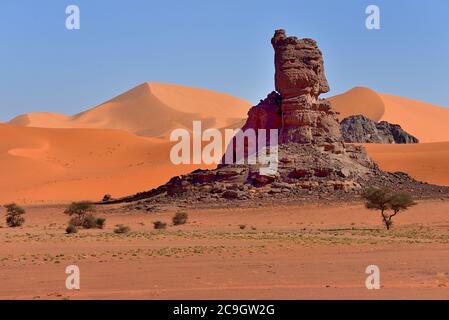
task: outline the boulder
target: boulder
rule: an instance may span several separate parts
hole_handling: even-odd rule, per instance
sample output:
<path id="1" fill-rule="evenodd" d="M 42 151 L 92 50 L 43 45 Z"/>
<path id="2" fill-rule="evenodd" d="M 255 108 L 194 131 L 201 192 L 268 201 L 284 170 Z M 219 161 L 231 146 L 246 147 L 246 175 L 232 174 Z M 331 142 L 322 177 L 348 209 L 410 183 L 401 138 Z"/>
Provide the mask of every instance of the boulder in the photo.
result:
<path id="1" fill-rule="evenodd" d="M 363 115 L 353 115 L 355 116 L 350 116 L 342 120 L 340 124 L 343 137 L 345 142 L 352 143 L 374 143 L 387 144 L 396 143 L 401 144 L 418 143 L 419 140 L 402 129 L 400 125 L 394 124 L 384 121 L 378 123 L 370 119 Z"/>

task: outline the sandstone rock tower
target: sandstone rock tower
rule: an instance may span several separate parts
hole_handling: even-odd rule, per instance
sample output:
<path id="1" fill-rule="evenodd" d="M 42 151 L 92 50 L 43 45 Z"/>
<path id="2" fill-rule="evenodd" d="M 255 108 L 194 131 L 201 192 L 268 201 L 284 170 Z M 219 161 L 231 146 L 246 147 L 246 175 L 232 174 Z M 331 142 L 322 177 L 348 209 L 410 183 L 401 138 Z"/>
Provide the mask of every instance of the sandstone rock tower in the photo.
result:
<path id="1" fill-rule="evenodd" d="M 276 30 L 275 34 L 271 41 L 275 52 L 275 87 L 282 99 L 281 107 L 282 115 L 281 142 L 285 143 L 289 142 L 304 143 L 326 144 L 342 142 L 342 139 L 338 122 L 336 118 L 336 113 L 331 108 L 330 101 L 319 99 L 319 95 L 329 91 L 329 86 L 324 71 L 324 64 L 322 54 L 314 40 L 310 39 L 299 39 L 295 37 L 287 37 L 284 30 Z"/>
<path id="2" fill-rule="evenodd" d="M 206 203 L 231 199 L 252 200 L 277 198 L 281 201 L 289 198 L 320 197 L 335 197 L 350 198 L 367 185 L 379 185 L 408 186 L 415 191 L 424 186 L 404 174 L 392 174 L 381 171 L 375 163 L 369 159 L 363 147 L 344 144 L 336 113 L 331 107 L 331 103 L 327 100 L 319 98 L 320 94 L 328 92 L 329 86 L 325 76 L 323 56 L 314 40 L 286 36 L 285 30 L 276 30 L 271 42 L 275 53 L 275 91 L 271 92 L 263 101 L 249 110 L 247 120 L 241 131 L 251 129 L 277 129 L 279 133 L 278 144 L 274 145 L 270 140 L 267 148 L 277 150 L 277 171 L 272 174 L 261 174 L 260 164 L 221 164 L 214 170 L 197 170 L 189 174 L 173 178 L 166 184 L 147 192 L 116 200 L 122 202 L 151 198 L 148 202 L 171 201 L 175 200 L 188 203 Z M 235 156 L 235 149 L 227 148 L 233 151 Z"/>
<path id="3" fill-rule="evenodd" d="M 275 86 L 276 92 L 273 92 L 257 106 L 250 110 L 248 121 L 242 129 L 245 130 L 249 128 L 258 129 L 276 128 L 280 130 L 280 143 L 285 144 L 289 142 L 303 144 L 313 144 L 328 150 L 343 151 L 343 140 L 337 118 L 337 112 L 332 110 L 330 101 L 318 98 L 320 94 L 328 92 L 329 86 L 324 71 L 324 63 L 322 54 L 314 39 L 299 39 L 295 37 L 287 37 L 284 30 L 276 30 L 271 42 L 275 53 Z"/>

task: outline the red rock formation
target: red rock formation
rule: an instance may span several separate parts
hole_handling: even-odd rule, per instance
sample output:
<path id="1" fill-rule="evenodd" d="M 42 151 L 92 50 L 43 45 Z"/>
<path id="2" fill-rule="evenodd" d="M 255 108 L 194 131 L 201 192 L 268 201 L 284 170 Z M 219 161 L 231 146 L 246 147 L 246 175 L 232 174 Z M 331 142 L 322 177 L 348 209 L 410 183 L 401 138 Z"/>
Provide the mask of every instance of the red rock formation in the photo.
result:
<path id="1" fill-rule="evenodd" d="M 271 92 L 265 99 L 260 101 L 258 105 L 250 109 L 248 113 L 248 118 L 245 124 L 242 128 L 243 132 L 244 131 L 250 128 L 257 130 L 258 129 L 281 129 L 282 125 L 281 102 L 281 96 L 275 92 Z"/>
<path id="2" fill-rule="evenodd" d="M 275 51 L 275 89 L 286 99 L 306 95 L 316 98 L 321 94 L 329 91 L 329 86 L 324 73 L 324 64 L 322 54 L 317 45 L 316 41 L 312 39 L 299 39 L 296 37 L 287 37 L 284 30 L 276 30 L 271 42 Z"/>
<path id="3" fill-rule="evenodd" d="M 363 147 L 344 144 L 340 130 L 340 126 L 328 100 L 320 99 L 318 95 L 330 91 L 324 72 L 322 55 L 315 41 L 311 39 L 301 39 L 286 36 L 284 30 L 277 30 L 272 40 L 275 53 L 275 85 L 277 92 L 273 92 L 249 111 L 247 120 L 242 129 L 243 133 L 250 129 L 276 129 L 280 130 L 279 144 L 275 146 L 269 142 L 270 156 L 273 149 L 276 156 L 276 170 L 266 172 L 259 169 L 265 168 L 265 163 L 239 163 L 219 165 L 216 170 L 198 170 L 186 175 L 172 178 L 168 183 L 153 190 L 114 201 L 123 202 L 149 198 L 148 203 L 170 202 L 175 198 L 187 204 L 193 201 L 210 203 L 220 200 L 236 199 L 257 201 L 273 197 L 284 200 L 289 198 L 316 197 L 337 197 L 350 199 L 366 185 L 380 186 L 387 185 L 402 189 L 420 193 L 435 193 L 436 187 L 420 183 L 403 174 L 393 174 L 382 172 L 378 167 L 367 155 Z M 253 149 L 246 146 L 245 157 Z M 236 157 L 235 147 L 229 147 Z M 262 149 L 255 152 L 260 154 Z M 445 192 L 449 193 L 449 187 Z"/>
<path id="4" fill-rule="evenodd" d="M 282 127 L 280 141 L 284 143 L 288 142 L 325 144 L 342 142 L 339 124 L 336 117 L 337 113 L 332 110 L 328 100 L 319 99 L 319 94 L 329 92 L 329 86 L 324 73 L 324 65 L 322 53 L 313 39 L 299 39 L 295 37 L 287 37 L 284 30 L 276 30 L 275 34 L 271 41 L 275 52 L 275 89 L 280 93 L 282 100 L 281 104 L 283 125 Z"/>

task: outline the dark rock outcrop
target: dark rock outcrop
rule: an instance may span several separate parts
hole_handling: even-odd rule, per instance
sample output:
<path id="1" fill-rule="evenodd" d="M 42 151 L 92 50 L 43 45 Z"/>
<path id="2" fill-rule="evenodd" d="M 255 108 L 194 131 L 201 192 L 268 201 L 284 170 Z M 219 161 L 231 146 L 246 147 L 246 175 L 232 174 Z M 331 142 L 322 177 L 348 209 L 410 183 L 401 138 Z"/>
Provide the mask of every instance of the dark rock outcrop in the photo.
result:
<path id="1" fill-rule="evenodd" d="M 370 119 L 362 115 L 355 115 L 346 118 L 341 121 L 341 131 L 345 142 L 352 143 L 371 143 L 390 144 L 394 143 L 401 144 L 406 144 L 419 143 L 419 140 L 402 129 L 400 125 L 390 123 L 385 121 L 377 122 Z"/>

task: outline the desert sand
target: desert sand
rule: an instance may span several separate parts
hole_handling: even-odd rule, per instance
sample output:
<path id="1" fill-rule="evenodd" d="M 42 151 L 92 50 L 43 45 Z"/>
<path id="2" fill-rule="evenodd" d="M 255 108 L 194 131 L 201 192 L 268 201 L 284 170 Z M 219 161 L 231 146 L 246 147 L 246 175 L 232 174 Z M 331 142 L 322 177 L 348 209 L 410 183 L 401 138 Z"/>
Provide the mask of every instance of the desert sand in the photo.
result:
<path id="1" fill-rule="evenodd" d="M 57 129 L 18 127 L 0 123 L 0 134 L 2 138 L 0 145 L 0 202 L 32 203 L 67 202 L 84 199 L 99 200 L 106 194 L 116 197 L 147 190 L 166 182 L 173 176 L 189 172 L 198 167 L 208 168 L 209 166 L 174 165 L 170 162 L 169 155 L 172 143 L 154 138 L 140 137 L 121 130 L 103 129 Z"/>
<path id="2" fill-rule="evenodd" d="M 191 130 L 193 120 L 202 120 L 202 129 L 213 128 L 238 128 L 245 117 L 249 107 L 249 103 L 234 97 L 208 90 L 175 85 L 168 85 L 156 83 L 144 83 L 96 107 L 71 117 L 52 113 L 33 113 L 22 115 L 12 120 L 7 124 L 0 124 L 1 139 L 0 146 L 0 173 L 3 179 L 0 185 L 0 201 L 21 203 L 62 202 L 85 199 L 98 200 L 106 193 L 118 197 L 150 189 L 166 182 L 173 176 L 189 172 L 198 168 L 210 168 L 206 165 L 172 165 L 168 155 L 173 144 L 169 140 L 169 135 L 174 129 L 183 128 Z"/>
<path id="3" fill-rule="evenodd" d="M 0 228 L 0 298 L 7 299 L 238 299 L 440 299 L 449 299 L 449 260 L 448 201 L 424 201 L 396 217 L 393 229 L 387 232 L 382 226 L 378 212 L 369 211 L 360 204 L 327 206 L 299 205 L 254 208 L 202 209 L 185 209 L 189 215 L 188 223 L 181 226 L 170 226 L 165 230 L 153 230 L 152 222 L 158 220 L 169 222 L 176 208 L 160 208 L 154 212 L 142 212 L 104 209 L 96 214 L 107 219 L 105 230 L 82 230 L 76 235 L 66 235 L 64 231 L 68 218 L 63 212 L 64 206 L 27 206 L 26 225 L 19 228 Z M 81 290 L 70 291 L 65 288 L 65 267 L 74 264 L 79 266 L 81 274 Z M 381 271 L 381 290 L 367 290 L 365 286 L 365 267 L 376 264 Z M 121 222 L 132 228 L 130 234 L 113 234 L 113 227 Z"/>
<path id="4" fill-rule="evenodd" d="M 449 141 L 449 132 L 447 124 L 449 123 L 449 108 L 445 108 L 414 100 L 385 94 L 381 94 L 367 88 L 360 87 L 356 87 L 342 94 L 329 98 L 332 102 L 334 109 L 340 112 L 340 120 L 350 115 L 362 114 L 376 121 L 388 121 L 388 122 L 401 125 L 404 130 L 418 138 L 421 143 Z"/>
<path id="5" fill-rule="evenodd" d="M 382 99 L 378 93 L 370 89 L 362 87 L 355 87 L 342 94 L 334 96 L 329 98 L 334 109 L 340 113 L 339 118 L 340 121 L 345 118 L 352 115 L 362 114 L 371 119 L 379 122 L 385 111 L 385 106 Z"/>
<path id="6" fill-rule="evenodd" d="M 52 128 L 97 128 L 121 129 L 142 136 L 167 138 L 172 130 L 179 128 L 191 129 L 193 120 L 201 120 L 204 128 L 239 128 L 242 121 L 246 117 L 250 104 L 244 100 L 210 90 L 170 84 L 152 83 L 146 82 L 98 106 L 73 116 L 67 116 L 60 114 L 40 112 L 21 115 L 11 120 L 9 124 L 17 126 Z"/>
<path id="7" fill-rule="evenodd" d="M 0 174 L 3 178 L 0 183 L 0 202 L 15 202 L 23 204 L 36 203 L 63 203 L 78 200 L 100 200 L 105 194 L 120 197 L 151 189 L 168 181 L 171 177 L 189 172 L 198 168 L 211 168 L 215 165 L 173 165 L 168 156 L 173 143 L 156 138 L 140 137 L 124 131 L 108 129 L 55 129 L 18 127 L 0 123 L 0 133 L 4 138 L 0 144 Z M 403 171 L 422 181 L 443 185 L 449 185 L 449 172 L 446 167 L 449 162 L 449 142 L 444 143 L 430 143 L 411 145 L 366 145 L 369 154 L 385 171 Z"/>
<path id="8" fill-rule="evenodd" d="M 399 145 L 390 145 L 364 144 L 369 154 L 379 165 L 381 169 L 392 172 L 399 171 L 407 172 L 409 174 L 419 180 L 438 185 L 449 185 L 449 171 L 448 167 L 449 161 L 449 142 L 440 142 L 438 143 L 431 143 Z"/>
<path id="9" fill-rule="evenodd" d="M 357 114 L 362 114 L 376 121 L 387 121 L 391 123 L 400 124 L 406 131 L 419 139 L 421 144 L 411 145 L 387 145 L 365 144 L 369 154 L 379 165 L 385 171 L 403 171 L 420 180 L 430 183 L 444 185 L 449 185 L 449 171 L 447 167 L 449 160 L 449 132 L 448 128 L 449 118 L 449 108 L 440 107 L 410 99 L 385 94 L 381 94 L 367 88 L 357 87 L 345 93 L 330 98 L 335 109 L 340 112 L 340 119 Z"/>

